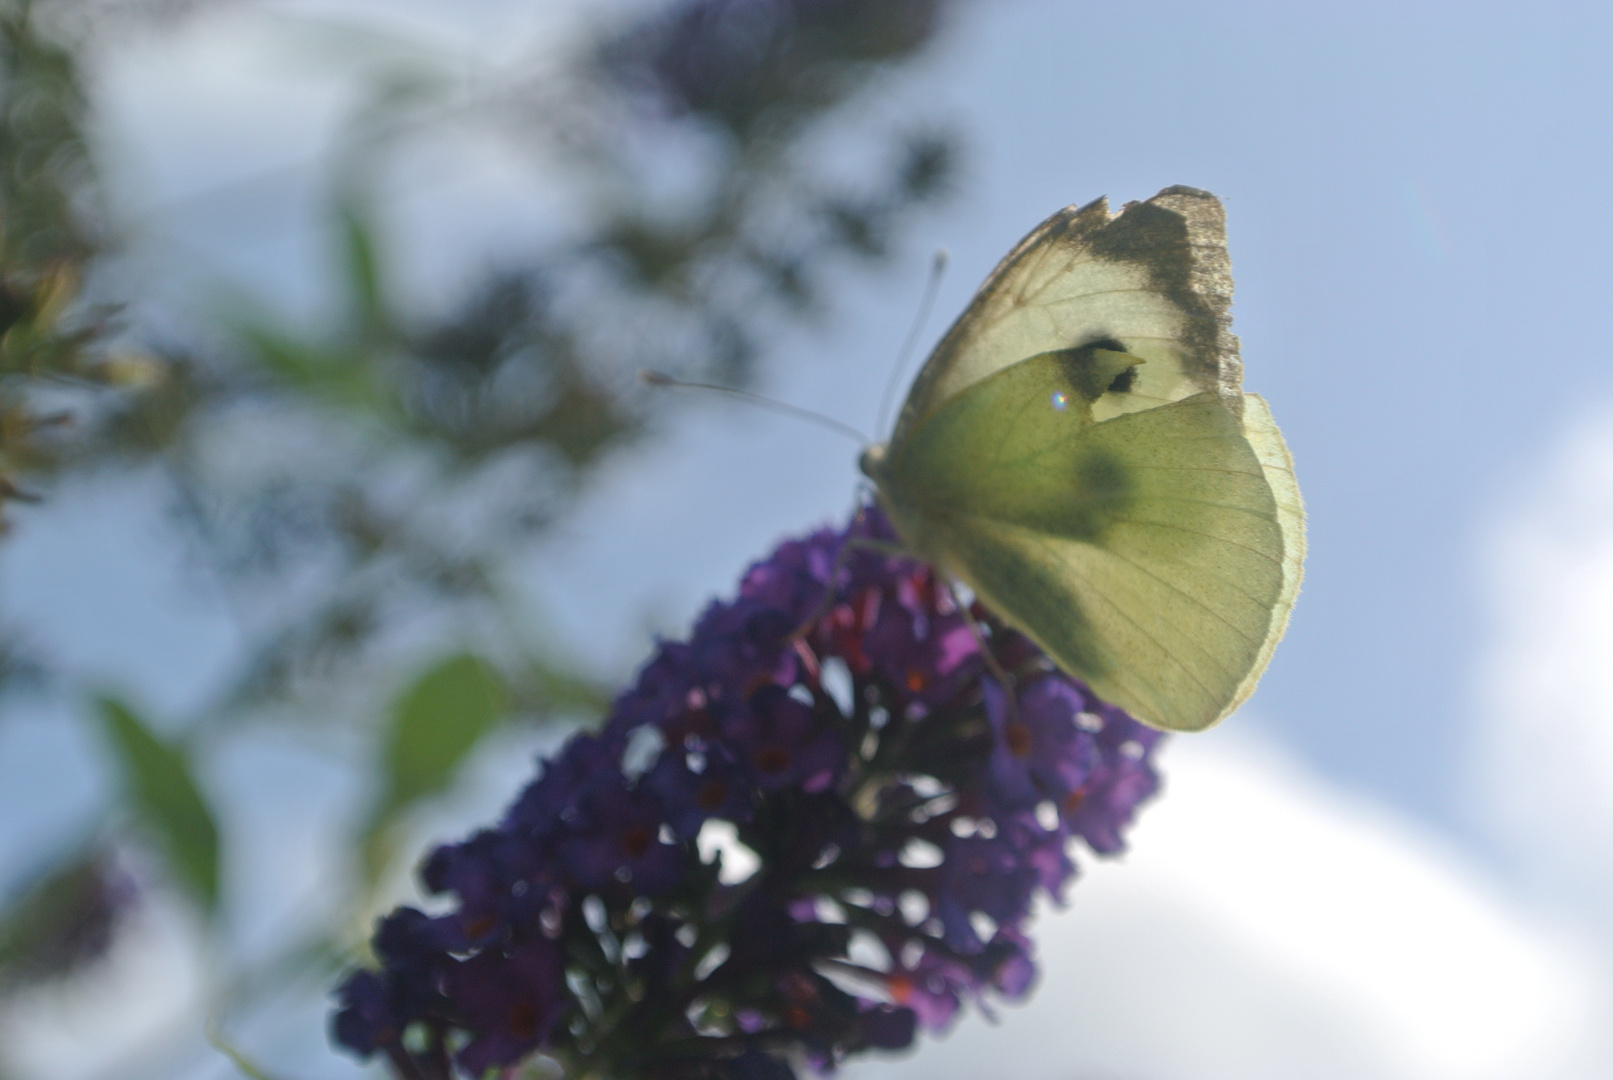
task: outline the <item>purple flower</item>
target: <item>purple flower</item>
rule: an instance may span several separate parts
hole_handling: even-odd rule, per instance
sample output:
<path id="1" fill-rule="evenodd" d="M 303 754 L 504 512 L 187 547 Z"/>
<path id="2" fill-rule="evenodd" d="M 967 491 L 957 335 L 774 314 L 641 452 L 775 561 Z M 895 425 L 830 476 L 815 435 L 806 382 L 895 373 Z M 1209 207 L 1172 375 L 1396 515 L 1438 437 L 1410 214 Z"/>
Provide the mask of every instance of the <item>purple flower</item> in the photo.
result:
<path id="1" fill-rule="evenodd" d="M 894 604 L 874 590 L 867 590 L 850 624 L 840 623 L 853 655 L 866 661 L 866 669 L 895 691 L 905 716 L 916 708 L 924 711 L 955 698 L 963 687 L 973 685 L 984 669 L 975 637 L 962 612 L 956 606 L 949 590 L 927 568 L 904 578 L 895 591 Z"/>
<path id="2" fill-rule="evenodd" d="M 1037 976 L 1030 939 L 1020 930 L 1003 926 L 981 950 L 971 956 L 959 956 L 937 941 L 927 944 L 910 963 L 898 963 L 886 976 L 885 983 L 893 1000 L 912 1009 L 920 1026 L 939 1033 L 948 1029 L 966 999 L 983 1003 L 984 994 L 989 988 L 1009 1000 L 1017 1000 L 1026 994 Z"/>
<path id="3" fill-rule="evenodd" d="M 1069 794 L 1060 809 L 1072 833 L 1080 835 L 1094 851 L 1107 855 L 1124 850 L 1123 829 L 1130 824 L 1137 807 L 1158 791 L 1159 780 L 1152 763 L 1152 754 L 1164 735 L 1137 722 L 1119 708 L 1094 702 L 1086 721 L 1097 729 L 1094 739 L 1100 756 L 1084 785 Z"/>
<path id="4" fill-rule="evenodd" d="M 858 1015 L 858 1041 L 865 1047 L 889 1050 L 904 1049 L 912 1043 L 916 1035 L 917 1015 L 911 1008 L 867 1001 Z"/>
<path id="5" fill-rule="evenodd" d="M 331 1023 L 334 1040 L 365 1058 L 384 1046 L 400 1039 L 409 1017 L 400 1014 L 394 1006 L 392 987 L 380 973 L 366 970 L 355 971 L 342 985 L 337 992 L 339 1007 Z"/>
<path id="6" fill-rule="evenodd" d="M 738 824 L 748 821 L 752 815 L 756 796 L 750 772 L 737 762 L 734 749 L 715 739 L 687 736 L 677 744 L 664 748 L 642 782 L 660 800 L 674 835 L 684 841 L 695 840 L 706 821 L 714 817 Z"/>
<path id="7" fill-rule="evenodd" d="M 1041 877 L 1037 867 L 1023 857 L 1022 843 L 1030 831 L 1004 829 L 991 838 L 981 835 L 954 838 L 947 846 L 931 904 L 941 922 L 946 943 L 959 953 L 976 953 L 984 947 L 970 917 L 978 913 L 1000 925 L 1017 921 L 1027 916 Z"/>
<path id="8" fill-rule="evenodd" d="M 545 900 L 554 869 L 538 846 L 504 830 L 482 830 L 463 843 L 437 848 L 419 870 L 422 882 L 432 893 L 453 893 L 459 898 L 459 909 L 442 919 L 444 942 L 458 952 L 489 945 L 511 926 L 528 923 Z"/>
<path id="9" fill-rule="evenodd" d="M 595 736 L 585 733 L 574 736 L 556 758 L 544 763 L 541 777 L 525 789 L 506 814 L 502 830 L 538 837 L 559 829 L 575 812 L 580 798 L 602 776 L 619 772 L 625 745 L 625 733 L 613 732 L 605 736 Z"/>
<path id="10" fill-rule="evenodd" d="M 756 786 L 766 792 L 788 787 L 810 792 L 824 791 L 834 783 L 845 764 L 845 754 L 836 730 L 824 721 L 823 711 L 790 695 L 788 688 L 769 682 L 758 688 L 742 708 L 736 708 L 721 724 L 723 741 L 749 769 Z"/>
<path id="11" fill-rule="evenodd" d="M 990 986 L 1010 1000 L 1017 1000 L 1029 992 L 1037 973 L 1029 937 L 1019 930 L 1011 927 L 1004 927 L 999 929 L 977 964 L 976 973 L 982 983 Z"/>
<path id="12" fill-rule="evenodd" d="M 737 598 L 708 606 L 689 641 L 661 643 L 598 733 L 573 736 L 495 827 L 436 850 L 421 871 L 426 888 L 455 900 L 440 916 L 402 908 L 380 924 L 373 944 L 381 970 L 354 973 L 340 989 L 335 1038 L 363 1056 L 381 1048 L 394 1062 L 415 1060 L 407 1045 L 458 1047 L 457 1067 L 467 1075 L 516 1064 L 537 1050 L 622 1078 L 792 1078 L 782 1053 L 822 1071 L 865 1049 L 907 1047 L 918 1029 L 945 1030 L 962 1007 L 1024 996 L 1037 974 L 1025 925 L 1038 896 L 1058 902 L 1077 871 L 1070 851 L 1077 836 L 1098 853 L 1116 851 L 1137 805 L 1158 787 L 1150 756 L 1160 737 L 1052 667 L 1029 641 L 976 608 L 977 630 L 930 567 L 846 542 L 894 539 L 888 521 L 869 507 L 843 532 L 822 531 L 788 542 L 744 574 Z M 728 883 L 701 853 L 709 825 L 720 823 L 752 852 L 757 867 L 745 881 Z M 884 947 L 884 962 L 851 958 L 855 932 L 870 932 Z M 825 975 L 838 970 L 883 998 L 858 997 Z"/>
<path id="13" fill-rule="evenodd" d="M 476 1035 L 458 1054 L 458 1062 L 469 1076 L 478 1077 L 490 1067 L 518 1060 L 523 1054 L 539 1045 L 571 1003 L 566 987 L 559 949 L 546 939 L 538 938 L 517 943 L 500 951 L 486 951 L 449 969 L 444 986 L 459 1012 L 463 1027 Z"/>
<path id="14" fill-rule="evenodd" d="M 978 983 L 969 966 L 941 950 L 923 949 L 911 965 L 898 965 L 887 974 L 885 984 L 894 1001 L 911 1009 L 922 1026 L 931 1031 L 944 1031 L 949 1027 L 964 999 Z"/>
<path id="15" fill-rule="evenodd" d="M 379 1049 L 397 1046 L 411 1023 L 439 1014 L 446 1003 L 440 991 L 441 973 L 452 961 L 447 952 L 453 946 L 453 930 L 444 931 L 444 924 L 415 909 L 403 907 L 379 921 L 371 944 L 382 965 L 381 972 L 356 971 L 342 984 L 337 994 L 340 1006 L 331 1023 L 335 1039 L 365 1059 Z"/>
<path id="16" fill-rule="evenodd" d="M 1087 696 L 1078 684 L 1056 672 L 1032 678 L 1019 688 L 1013 713 L 1007 709 L 1007 696 L 995 679 L 983 680 L 984 695 L 993 735 L 989 774 L 993 795 L 1011 809 L 1030 809 L 1047 800 L 1062 806 L 1071 793 L 1080 789 L 1098 758 L 1095 742 L 1078 727 L 1075 718 L 1088 706 Z"/>
<path id="17" fill-rule="evenodd" d="M 555 860 L 563 878 L 582 892 L 626 889 L 650 897 L 677 884 L 684 871 L 684 852 L 661 836 L 666 819 L 662 808 L 651 792 L 630 785 L 620 774 L 604 773 L 577 799 L 575 821 L 567 821 L 568 828 L 555 845 Z"/>

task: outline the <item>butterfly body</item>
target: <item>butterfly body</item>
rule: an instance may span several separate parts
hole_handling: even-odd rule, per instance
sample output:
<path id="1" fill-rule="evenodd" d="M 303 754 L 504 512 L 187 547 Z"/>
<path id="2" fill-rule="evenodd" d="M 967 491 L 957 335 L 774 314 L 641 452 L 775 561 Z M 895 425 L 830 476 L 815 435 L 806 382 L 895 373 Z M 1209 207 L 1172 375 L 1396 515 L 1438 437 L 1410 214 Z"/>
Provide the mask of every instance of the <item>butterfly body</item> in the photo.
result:
<path id="1" fill-rule="evenodd" d="M 1172 188 L 1111 218 L 1103 201 L 1059 212 L 1034 231 L 999 266 L 920 372 L 889 443 L 869 448 L 861 462 L 899 534 L 911 548 L 966 584 L 994 611 L 1035 640 L 1060 665 L 1145 722 L 1171 730 L 1198 730 L 1218 721 L 1249 695 L 1280 636 L 1298 588 L 1304 541 L 1302 511 L 1286 448 L 1262 400 L 1240 390 L 1242 369 L 1227 313 L 1232 289 L 1218 200 L 1194 189 Z"/>

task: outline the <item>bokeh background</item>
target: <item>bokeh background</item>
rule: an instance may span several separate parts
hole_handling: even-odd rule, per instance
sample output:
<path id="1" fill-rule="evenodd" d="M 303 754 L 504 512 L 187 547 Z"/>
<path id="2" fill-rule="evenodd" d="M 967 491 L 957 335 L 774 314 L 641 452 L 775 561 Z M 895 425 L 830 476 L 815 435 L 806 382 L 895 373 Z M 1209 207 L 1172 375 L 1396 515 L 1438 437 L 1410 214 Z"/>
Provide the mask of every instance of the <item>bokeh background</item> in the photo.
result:
<path id="1" fill-rule="evenodd" d="M 326 993 L 376 912 L 414 894 L 408 872 L 426 846 L 492 816 L 569 726 L 593 718 L 661 634 L 677 634 L 780 537 L 845 517 L 857 496 L 856 446 L 832 433 L 719 399 L 643 390 L 632 375 L 645 365 L 752 388 L 875 432 L 880 404 L 939 246 L 952 257 L 922 341 L 933 341 L 999 256 L 1053 208 L 1107 194 L 1115 204 L 1185 182 L 1226 200 L 1248 388 L 1267 396 L 1292 448 L 1310 513 L 1311 557 L 1293 624 L 1255 698 L 1224 726 L 1166 748 L 1167 793 L 1144 813 L 1126 857 L 1089 868 L 1069 907 L 1041 919 L 1043 982 L 1034 1000 L 897 1062 L 862 1062 L 850 1074 L 1071 1080 L 1269 1078 L 1599 1078 L 1613 1069 L 1613 384 L 1605 335 L 1613 282 L 1613 13 L 1595 3 L 1087 4 L 1048 0 L 459 0 L 180 3 L 0 0 L 0 321 L 0 631 L 0 1075 L 10 1078 L 228 1077 L 238 1069 L 204 1031 L 274 1078 L 350 1077 L 363 1070 L 325 1045 Z"/>

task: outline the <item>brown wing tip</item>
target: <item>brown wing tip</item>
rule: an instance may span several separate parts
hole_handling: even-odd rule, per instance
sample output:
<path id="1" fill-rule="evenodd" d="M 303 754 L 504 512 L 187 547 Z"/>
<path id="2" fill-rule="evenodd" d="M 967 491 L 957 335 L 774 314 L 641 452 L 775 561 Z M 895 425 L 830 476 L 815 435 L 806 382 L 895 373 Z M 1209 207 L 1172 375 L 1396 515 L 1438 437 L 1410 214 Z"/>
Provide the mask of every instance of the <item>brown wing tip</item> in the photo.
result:
<path id="1" fill-rule="evenodd" d="M 1225 406 L 1236 416 L 1242 416 L 1242 365 L 1239 339 L 1231 332 L 1233 281 L 1226 241 L 1226 214 L 1221 199 L 1208 191 L 1185 185 L 1174 185 L 1163 189 L 1145 203 L 1179 216 L 1186 231 L 1188 266 L 1179 299 L 1188 310 L 1196 309 L 1206 321 L 1197 343 L 1207 356 L 1213 357 L 1218 376 L 1214 388 Z"/>

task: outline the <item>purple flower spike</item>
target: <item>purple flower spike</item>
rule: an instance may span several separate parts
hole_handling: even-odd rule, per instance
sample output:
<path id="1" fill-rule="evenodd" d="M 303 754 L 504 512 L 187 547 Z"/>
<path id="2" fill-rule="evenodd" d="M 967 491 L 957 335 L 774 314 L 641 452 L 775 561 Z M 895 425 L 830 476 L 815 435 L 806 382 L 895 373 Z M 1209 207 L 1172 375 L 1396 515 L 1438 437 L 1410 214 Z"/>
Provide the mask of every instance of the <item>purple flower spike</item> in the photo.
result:
<path id="1" fill-rule="evenodd" d="M 637 1080 L 794 1080 L 794 1062 L 822 1072 L 865 1050 L 906 1048 L 922 1030 L 945 1031 L 963 1008 L 1024 997 L 1037 976 L 1026 922 L 1039 896 L 1059 903 L 1075 875 L 1074 838 L 1100 854 L 1118 851 L 1137 806 L 1158 788 L 1152 757 L 1161 736 L 1104 702 L 977 605 L 977 629 L 932 568 L 861 544 L 895 540 L 887 520 L 870 506 L 845 530 L 793 539 L 744 574 L 737 598 L 708 606 L 687 642 L 663 642 L 598 733 L 573 736 L 495 827 L 436 850 L 421 870 L 424 885 L 453 904 L 435 917 L 404 907 L 379 924 L 373 945 L 381 970 L 355 972 L 339 990 L 334 1038 L 363 1057 L 380 1050 L 406 1075 L 442 1080 L 513 1066 L 540 1052 L 565 1069 Z M 878 942 L 881 961 L 853 945 L 859 934 Z"/>

